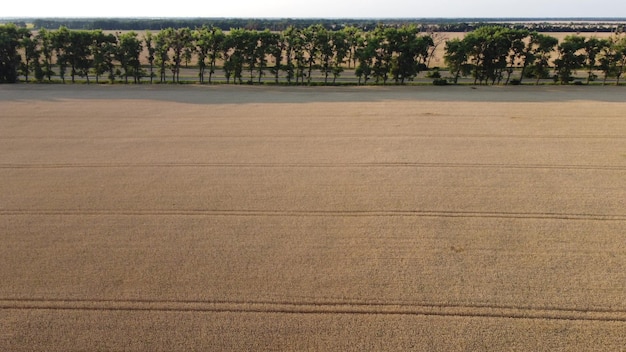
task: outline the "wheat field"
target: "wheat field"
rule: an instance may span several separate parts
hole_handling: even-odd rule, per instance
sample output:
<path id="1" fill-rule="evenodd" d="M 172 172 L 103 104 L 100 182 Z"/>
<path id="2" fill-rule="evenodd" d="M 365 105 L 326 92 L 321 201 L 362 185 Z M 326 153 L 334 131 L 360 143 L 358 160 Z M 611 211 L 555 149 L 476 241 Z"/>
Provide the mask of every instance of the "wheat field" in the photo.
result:
<path id="1" fill-rule="evenodd" d="M 287 351 L 482 351 L 625 351 L 626 339 L 626 93 L 621 87 L 315 87 L 22 85 L 0 86 L 0 351 Z"/>

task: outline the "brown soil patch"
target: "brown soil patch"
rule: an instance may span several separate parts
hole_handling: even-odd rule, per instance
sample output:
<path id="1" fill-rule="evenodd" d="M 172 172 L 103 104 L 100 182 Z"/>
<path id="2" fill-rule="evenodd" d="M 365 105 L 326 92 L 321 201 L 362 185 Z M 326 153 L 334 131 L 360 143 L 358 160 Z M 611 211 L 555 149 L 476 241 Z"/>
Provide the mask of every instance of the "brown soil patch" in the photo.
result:
<path id="1" fill-rule="evenodd" d="M 486 350 L 621 350 L 626 343 L 626 249 L 623 238 L 626 227 L 626 130 L 624 89 L 613 87 L 420 87 L 314 88 L 198 86 L 46 86 L 17 85 L 0 88 L 0 351 L 324 350 L 422 350 L 445 351 Z"/>

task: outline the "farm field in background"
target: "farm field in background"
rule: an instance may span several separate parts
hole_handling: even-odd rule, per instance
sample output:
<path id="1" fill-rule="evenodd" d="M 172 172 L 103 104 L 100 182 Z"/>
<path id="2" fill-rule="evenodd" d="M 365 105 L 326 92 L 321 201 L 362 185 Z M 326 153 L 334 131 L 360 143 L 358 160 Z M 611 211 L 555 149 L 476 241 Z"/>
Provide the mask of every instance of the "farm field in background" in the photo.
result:
<path id="1" fill-rule="evenodd" d="M 199 85 L 0 85 L 0 238 L 0 351 L 314 350 L 371 351 L 425 350 L 438 351 L 497 350 L 621 350 L 626 343 L 626 147 L 625 92 L 623 87 L 527 86 L 306 87 Z"/>

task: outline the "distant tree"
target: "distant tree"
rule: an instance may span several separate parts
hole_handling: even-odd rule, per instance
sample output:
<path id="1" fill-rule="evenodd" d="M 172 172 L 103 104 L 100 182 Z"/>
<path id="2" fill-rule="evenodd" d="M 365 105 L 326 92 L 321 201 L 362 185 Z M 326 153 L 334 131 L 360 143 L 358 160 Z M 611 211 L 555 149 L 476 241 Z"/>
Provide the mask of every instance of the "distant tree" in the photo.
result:
<path id="1" fill-rule="evenodd" d="M 511 76 L 516 67 L 521 67 L 521 72 L 519 82 L 520 84 L 523 79 L 524 73 L 531 57 L 530 49 L 527 47 L 526 43 L 530 34 L 527 30 L 509 29 L 504 31 L 502 35 L 506 37 L 509 45 L 509 49 L 506 61 L 507 65 L 505 70 L 506 76 L 504 85 L 509 84 Z"/>
<path id="2" fill-rule="evenodd" d="M 621 77 L 624 71 L 626 71 L 626 37 L 621 37 L 615 41 L 613 45 L 614 45 L 614 49 L 617 54 L 616 58 L 618 61 L 617 68 L 615 73 L 616 81 L 616 85 L 619 85 L 620 81 L 620 77 Z"/>
<path id="3" fill-rule="evenodd" d="M 172 59 L 172 63 L 170 67 L 173 75 L 172 80 L 174 82 L 180 82 L 180 74 L 181 64 L 183 57 L 183 53 L 186 49 L 192 45 L 192 36 L 190 28 L 180 28 L 175 30 L 170 28 L 171 29 L 166 30 L 166 36 L 168 40 L 169 46 L 172 50 L 173 54 Z"/>
<path id="4" fill-rule="evenodd" d="M 280 67 L 285 73 L 286 78 L 289 85 L 291 83 L 292 79 L 296 77 L 295 70 L 296 52 L 300 50 L 299 45 L 300 41 L 300 37 L 299 30 L 293 26 L 289 26 L 286 30 L 281 33 L 281 39 L 283 47 L 282 50 L 284 53 L 286 63 Z"/>
<path id="5" fill-rule="evenodd" d="M 246 61 L 246 55 L 249 54 L 248 49 L 248 35 L 246 30 L 242 29 L 231 29 L 225 37 L 222 47 L 222 53 L 224 61 L 223 69 L 228 83 L 230 83 L 230 79 L 232 78 L 234 83 L 242 84 L 242 76 L 244 64 Z"/>
<path id="6" fill-rule="evenodd" d="M 209 65 L 209 83 L 213 82 L 212 81 L 212 77 L 215 72 L 217 60 L 221 58 L 222 47 L 225 37 L 224 32 L 219 28 L 215 27 L 211 27 L 210 32 L 209 38 L 210 46 L 208 53 Z"/>
<path id="7" fill-rule="evenodd" d="M 229 34 L 224 37 L 221 48 L 221 54 L 223 61 L 223 66 L 224 75 L 228 84 L 230 83 L 230 79 L 232 76 L 232 65 L 231 54 L 234 46 L 234 42 L 229 32 Z"/>
<path id="8" fill-rule="evenodd" d="M 585 45 L 585 37 L 577 35 L 569 35 L 558 46 L 558 51 L 559 57 L 554 62 L 556 74 L 556 79 L 562 84 L 569 84 L 573 79 L 572 75 L 575 70 L 581 68 L 585 62 L 585 55 L 581 53 Z"/>
<path id="9" fill-rule="evenodd" d="M 493 84 L 500 81 L 503 77 L 503 72 L 507 66 L 507 59 L 511 50 L 511 39 L 509 29 L 501 26 L 486 26 L 478 28 L 474 31 L 467 34 L 463 39 L 465 48 L 467 47 L 470 61 L 473 65 L 473 75 L 476 83 Z"/>
<path id="10" fill-rule="evenodd" d="M 43 80 L 43 71 L 41 68 L 39 59 L 40 57 L 40 51 L 38 47 L 38 42 L 36 38 L 33 38 L 31 31 L 24 31 L 24 32 L 20 41 L 20 46 L 23 50 L 24 55 L 24 59 L 20 65 L 20 71 L 23 76 L 25 81 L 29 82 L 29 74 L 31 70 L 36 73 L 36 80 Z"/>
<path id="11" fill-rule="evenodd" d="M 271 32 L 271 34 L 268 38 L 269 44 L 269 54 L 274 60 L 274 66 L 269 70 L 274 76 L 275 83 L 279 83 L 279 75 L 281 71 L 284 52 L 286 51 L 286 45 L 283 33 L 277 33 Z"/>
<path id="12" fill-rule="evenodd" d="M 144 38 L 144 45 L 148 52 L 147 58 L 149 65 L 149 71 L 150 83 L 153 83 L 153 79 L 155 75 L 153 70 L 154 70 L 155 55 L 156 51 L 155 47 L 154 46 L 154 42 L 155 38 L 153 37 L 152 33 L 148 31 L 148 32 L 145 33 Z"/>
<path id="13" fill-rule="evenodd" d="M 43 77 L 44 77 L 51 81 L 53 75 L 55 74 L 52 68 L 53 66 L 53 55 L 54 51 L 53 38 L 53 34 L 44 28 L 41 28 L 38 32 L 36 36 L 38 42 L 40 46 L 41 57 L 43 61 L 41 66 Z"/>
<path id="14" fill-rule="evenodd" d="M 351 39 L 349 36 L 350 34 L 345 31 L 334 31 L 330 33 L 331 37 L 334 54 L 332 64 L 333 84 L 335 84 L 337 79 L 344 70 L 343 66 L 347 59 L 349 65 L 351 64 L 347 58 L 351 52 Z"/>
<path id="15" fill-rule="evenodd" d="M 608 46 L 608 42 L 604 40 L 595 37 L 591 37 L 586 39 L 583 46 L 584 56 L 584 65 L 587 70 L 587 78 L 586 83 L 589 84 L 591 80 L 595 79 L 594 69 L 596 68 L 598 54 L 602 51 L 604 47 Z"/>
<path id="16" fill-rule="evenodd" d="M 204 83 L 204 79 L 206 68 L 206 59 L 208 55 L 210 48 L 210 41 L 208 40 L 209 34 L 208 27 L 204 26 L 196 29 L 192 32 L 193 41 L 197 55 L 199 73 L 198 71 L 198 75 L 200 84 Z"/>
<path id="17" fill-rule="evenodd" d="M 118 60 L 123 71 L 122 75 L 126 84 L 128 82 L 128 78 L 133 76 L 134 83 L 139 83 L 142 75 L 140 60 L 140 55 L 143 49 L 142 41 L 138 39 L 137 33 L 130 31 L 131 32 L 124 33 L 118 36 L 118 50 L 116 54 L 116 59 Z"/>
<path id="18" fill-rule="evenodd" d="M 359 41 L 363 34 L 359 28 L 352 26 L 347 26 L 341 30 L 345 39 L 346 45 L 346 59 L 348 64 L 348 68 L 356 67 L 357 60 L 356 53 L 358 47 Z"/>
<path id="19" fill-rule="evenodd" d="M 96 79 L 96 83 L 99 83 L 99 77 L 105 73 L 109 73 L 108 77 L 111 83 L 114 81 L 114 61 L 117 49 L 117 38 L 112 34 L 106 34 L 99 30 L 95 30 L 92 37 L 91 51 L 93 55 L 93 70 Z"/>
<path id="20" fill-rule="evenodd" d="M 306 70 L 309 59 L 306 53 L 306 39 L 303 33 L 303 30 L 298 30 L 297 35 L 294 41 L 294 65 L 295 70 L 294 74 L 296 79 L 296 84 L 304 84 L 305 78 L 311 75 L 307 76 Z"/>
<path id="21" fill-rule="evenodd" d="M 70 72 L 72 83 L 75 83 L 75 76 L 85 77 L 89 84 L 89 73 L 93 61 L 91 55 L 92 33 L 91 31 L 81 30 L 73 30 L 68 32 L 68 39 L 69 39 L 65 54 L 71 70 Z"/>
<path id="22" fill-rule="evenodd" d="M 618 61 L 617 68 L 615 73 L 616 81 L 616 85 L 620 85 L 620 78 L 626 69 L 626 37 L 621 37 L 614 42 L 614 49 L 617 53 L 616 58 Z"/>
<path id="23" fill-rule="evenodd" d="M 275 46 L 278 46 L 277 35 L 273 33 L 268 30 L 257 32 L 257 43 L 256 48 L 254 54 L 256 61 L 257 73 L 257 77 L 258 83 L 261 83 L 262 78 L 265 74 L 268 64 L 267 60 L 269 55 L 276 52 Z"/>
<path id="24" fill-rule="evenodd" d="M 426 69 L 426 62 L 428 55 L 429 49 L 433 44 L 431 36 L 418 36 L 419 30 L 415 25 L 410 26 L 403 26 L 399 28 L 389 28 L 385 31 L 386 39 L 393 53 L 391 69 L 392 76 L 396 83 L 404 84 L 406 80 L 411 80 L 421 71 Z"/>
<path id="25" fill-rule="evenodd" d="M 386 28 L 382 26 L 377 26 L 371 33 L 367 40 L 371 50 L 370 52 L 374 54 L 373 58 L 372 75 L 376 82 L 386 84 L 389 77 L 389 73 L 391 72 L 393 53 L 393 49 L 388 41 L 389 33 L 392 29 Z"/>
<path id="26" fill-rule="evenodd" d="M 159 73 L 159 82 L 163 84 L 166 80 L 166 70 L 169 63 L 169 56 L 170 46 L 168 38 L 169 33 L 174 29 L 169 28 L 161 31 L 156 35 L 154 43 L 155 57 L 155 64 L 157 65 Z"/>
<path id="27" fill-rule="evenodd" d="M 550 65 L 549 62 L 551 55 L 558 43 L 558 39 L 551 36 L 534 32 L 530 34 L 530 38 L 528 46 L 528 56 L 526 60 L 528 63 L 527 75 L 536 79 L 534 84 L 539 84 L 540 79 L 549 77 L 549 69 Z"/>
<path id="28" fill-rule="evenodd" d="M 319 43 L 320 35 L 325 29 L 321 24 L 315 24 L 317 25 L 312 25 L 306 28 L 301 32 L 302 36 L 301 36 L 304 52 L 303 52 L 306 62 L 308 71 L 306 75 L 307 79 L 307 83 L 310 84 L 312 79 L 312 71 L 316 66 L 318 58 L 320 54 L 320 45 Z"/>
<path id="29" fill-rule="evenodd" d="M 66 27 L 62 26 L 57 30 L 52 33 L 52 44 L 56 55 L 56 59 L 59 70 L 59 75 L 61 78 L 63 83 L 65 83 L 65 76 L 68 64 L 69 57 L 68 52 L 70 44 L 70 32 Z"/>
<path id="30" fill-rule="evenodd" d="M 8 24 L 6 25 L 0 25 L 0 83 L 14 83 L 18 81 L 18 72 L 21 61 L 21 57 L 18 52 L 22 39 L 26 37 L 28 33 L 28 29 L 20 28 L 13 24 Z"/>
<path id="31" fill-rule="evenodd" d="M 602 50 L 599 56 L 599 67 L 604 74 L 603 81 L 603 85 L 606 84 L 608 77 L 615 77 L 617 86 L 618 84 L 626 63 L 626 37 L 623 37 L 615 35 L 605 40 L 602 46 Z"/>
<path id="32" fill-rule="evenodd" d="M 240 38 L 240 46 L 243 56 L 244 65 L 248 65 L 247 66 L 249 73 L 249 78 L 248 82 L 253 84 L 254 80 L 254 73 L 256 72 L 257 64 L 259 60 L 259 46 L 260 36 L 259 32 L 255 30 L 251 30 L 243 29 L 242 35 Z"/>
<path id="33" fill-rule="evenodd" d="M 354 55 L 357 61 L 357 64 L 355 70 L 355 74 L 358 78 L 358 84 L 366 84 L 372 75 L 374 58 L 376 53 L 378 42 L 371 33 L 366 33 L 364 37 L 359 38 L 356 50 Z"/>
<path id="34" fill-rule="evenodd" d="M 334 50 L 330 32 L 324 28 L 321 27 L 314 31 L 313 44 L 315 52 L 319 53 L 320 63 L 320 70 L 324 75 L 324 84 L 327 84 L 329 75 L 332 71 L 332 62 L 334 55 Z"/>
<path id="35" fill-rule="evenodd" d="M 457 38 L 446 41 L 444 60 L 452 76 L 453 83 L 457 85 L 459 77 L 469 75 L 471 71 L 471 66 L 468 62 L 469 56 L 469 50 L 466 46 L 467 42 Z"/>

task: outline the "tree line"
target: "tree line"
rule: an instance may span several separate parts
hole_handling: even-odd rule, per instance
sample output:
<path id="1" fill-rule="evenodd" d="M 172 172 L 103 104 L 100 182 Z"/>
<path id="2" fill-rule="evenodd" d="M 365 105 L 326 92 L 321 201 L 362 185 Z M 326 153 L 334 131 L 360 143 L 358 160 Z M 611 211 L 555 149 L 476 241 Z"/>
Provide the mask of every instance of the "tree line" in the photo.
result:
<path id="1" fill-rule="evenodd" d="M 283 31 L 292 26 L 301 29 L 315 25 L 321 25 L 327 29 L 334 30 L 350 27 L 356 27 L 363 30 L 374 29 L 377 25 L 394 26 L 399 26 L 413 24 L 423 29 L 430 25 L 430 23 L 420 23 L 411 20 L 385 19 L 323 19 L 301 18 L 292 19 L 288 18 L 277 19 L 265 18 L 83 18 L 38 18 L 38 19 L 27 20 L 36 28 L 56 29 L 62 26 L 72 29 L 79 29 L 90 30 L 94 29 L 111 30 L 122 30 L 127 31 L 132 30 L 141 31 L 146 30 L 159 31 L 170 27 L 175 29 L 188 27 L 193 28 L 199 28 L 203 26 L 221 28 L 224 32 L 234 28 L 239 28 L 253 30 Z M 20 22 L 26 24 L 24 20 Z"/>
<path id="2" fill-rule="evenodd" d="M 216 71 L 221 70 L 227 83 L 255 83 L 268 82 L 293 84 L 334 83 L 347 70 L 354 73 L 357 83 L 402 84 L 413 80 L 420 72 L 429 70 L 429 61 L 438 45 L 445 44 L 444 60 L 449 76 L 443 78 L 438 70 L 431 70 L 428 74 L 436 84 L 458 83 L 460 77 L 472 77 L 475 84 L 520 84 L 524 78 L 534 79 L 534 83 L 550 78 L 565 85 L 572 82 L 576 71 L 583 70 L 587 84 L 596 78 L 601 71 L 605 82 L 611 76 L 618 83 L 626 65 L 626 38 L 618 34 L 606 39 L 576 35 L 569 35 L 561 42 L 549 35 L 527 30 L 494 25 L 477 28 L 460 39 L 443 40 L 435 33 L 423 33 L 416 25 L 378 26 L 369 32 L 350 26 L 333 31 L 320 24 L 299 28 L 292 26 L 283 31 L 236 29 L 226 31 L 214 26 L 167 28 L 154 33 L 148 31 L 141 36 L 133 31 L 113 34 L 98 30 L 70 30 L 65 26 L 53 31 L 42 28 L 34 33 L 28 29 L 9 24 L 0 26 L 0 82 L 34 81 L 45 82 L 57 77 L 64 83 L 79 78 L 87 82 L 120 81 L 127 83 L 181 82 L 180 71 L 191 64 L 197 71 L 197 83 L 213 83 Z M 321 75 L 320 82 L 313 82 L 314 73 Z"/>
<path id="3" fill-rule="evenodd" d="M 513 83 L 520 84 L 524 78 L 534 78 L 536 84 L 542 79 L 552 78 L 556 83 L 567 84 L 574 81 L 574 72 L 581 69 L 585 72 L 587 84 L 596 79 L 598 71 L 603 73 L 603 84 L 609 78 L 615 78 L 617 85 L 626 67 L 626 37 L 617 35 L 604 39 L 575 35 L 566 36 L 560 43 L 557 38 L 541 33 L 495 26 L 480 28 L 467 34 L 463 39 L 453 39 L 446 42 L 444 59 L 452 75 L 452 80 L 455 84 L 460 76 L 471 76 L 475 83 L 488 84 Z M 511 76 L 515 69 L 520 70 L 519 77 L 512 82 Z"/>
<path id="4" fill-rule="evenodd" d="M 36 18 L 32 19 L 24 18 L 13 22 L 22 24 L 31 23 L 36 28 L 56 29 L 62 26 L 72 29 L 78 29 L 91 30 L 95 29 L 110 30 L 152 30 L 156 31 L 168 28 L 198 28 L 204 26 L 217 27 L 225 31 L 235 28 L 258 30 L 282 31 L 292 26 L 300 29 L 319 24 L 330 30 L 336 30 L 348 27 L 355 27 L 365 31 L 374 30 L 378 25 L 391 26 L 416 25 L 421 31 L 434 30 L 452 32 L 469 32 L 484 26 L 489 26 L 495 23 L 511 28 L 532 30 L 540 32 L 583 32 L 590 33 L 623 31 L 625 26 L 622 18 L 608 19 L 604 18 L 598 19 L 583 18 L 557 19 L 517 18 L 405 18 L 366 19 L 344 18 L 228 18 Z"/>

